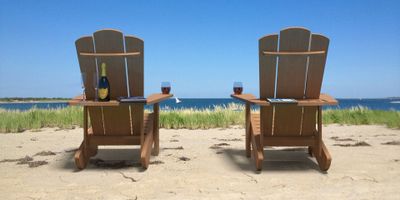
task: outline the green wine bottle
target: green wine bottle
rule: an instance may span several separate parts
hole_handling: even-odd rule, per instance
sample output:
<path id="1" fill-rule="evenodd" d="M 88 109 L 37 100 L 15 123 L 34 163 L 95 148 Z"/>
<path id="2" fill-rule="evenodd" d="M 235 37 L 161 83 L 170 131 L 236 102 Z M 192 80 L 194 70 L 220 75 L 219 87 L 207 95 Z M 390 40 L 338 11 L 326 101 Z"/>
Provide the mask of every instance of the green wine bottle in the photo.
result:
<path id="1" fill-rule="evenodd" d="M 101 76 L 99 80 L 98 87 L 98 93 L 99 101 L 109 101 L 110 99 L 110 85 L 106 75 L 106 64 L 103 62 L 101 65 Z"/>

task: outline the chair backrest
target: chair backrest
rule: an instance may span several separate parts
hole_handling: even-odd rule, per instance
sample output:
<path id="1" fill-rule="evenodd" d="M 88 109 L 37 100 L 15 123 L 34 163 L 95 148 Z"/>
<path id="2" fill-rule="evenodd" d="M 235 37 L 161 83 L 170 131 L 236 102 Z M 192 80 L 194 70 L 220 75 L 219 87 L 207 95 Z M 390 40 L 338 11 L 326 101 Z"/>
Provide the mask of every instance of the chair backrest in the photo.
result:
<path id="1" fill-rule="evenodd" d="M 264 99 L 269 98 L 283 98 L 312 99 L 319 98 L 328 48 L 329 43 L 329 39 L 322 35 L 316 34 L 312 34 L 305 28 L 294 27 L 282 30 L 279 35 L 275 34 L 262 37 L 259 41 L 259 69 L 260 91 L 260 98 Z M 309 108 L 293 106 L 275 106 L 261 108 L 261 130 L 264 135 L 277 135 L 281 136 L 304 135 L 310 135 L 314 133 L 315 127 L 316 107 Z"/>
<path id="2" fill-rule="evenodd" d="M 107 29 L 95 32 L 92 36 L 85 36 L 80 38 L 75 42 L 80 66 L 81 73 L 85 75 L 84 81 L 86 96 L 87 100 L 93 100 L 95 96 L 95 91 L 94 87 L 96 76 L 99 76 L 99 67 L 103 61 L 107 64 L 107 75 L 110 85 L 110 97 L 112 101 L 121 96 L 143 96 L 144 90 L 144 65 L 143 61 L 144 55 L 143 48 L 144 42 L 140 39 L 129 35 L 124 36 L 120 31 Z M 105 107 L 89 107 L 89 115 L 92 128 L 94 134 L 101 135 L 105 134 L 110 135 L 140 135 L 143 125 L 143 105 L 137 105 L 133 106 Z M 139 52 L 139 55 L 126 57 L 120 56 L 98 57 L 81 55 L 81 53 L 128 53 L 131 52 Z"/>

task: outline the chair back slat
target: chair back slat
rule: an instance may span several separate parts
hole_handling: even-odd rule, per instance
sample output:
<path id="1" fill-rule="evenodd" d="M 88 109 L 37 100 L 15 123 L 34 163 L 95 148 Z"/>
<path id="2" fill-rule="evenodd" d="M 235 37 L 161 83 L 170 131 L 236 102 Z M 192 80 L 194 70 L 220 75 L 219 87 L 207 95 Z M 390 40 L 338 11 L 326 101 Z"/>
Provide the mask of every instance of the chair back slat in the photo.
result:
<path id="1" fill-rule="evenodd" d="M 97 60 L 97 66 L 101 66 L 101 63 L 105 62 L 107 66 L 107 77 L 110 84 L 110 99 L 115 100 L 121 96 L 127 96 L 128 92 L 127 88 L 125 62 L 125 57 L 98 57 Z M 131 135 L 131 125 L 129 107 L 127 106 L 119 107 L 103 107 L 103 115 L 105 134 L 108 135 Z M 125 53 L 124 46 L 123 35 L 121 32 L 114 30 L 101 30 L 94 33 L 94 37 L 95 53 Z"/>
<path id="2" fill-rule="evenodd" d="M 263 55 L 262 51 L 277 51 L 278 47 L 278 34 L 268 35 L 264 37 L 259 40 L 259 68 L 260 94 L 260 98 L 269 98 L 274 97 L 275 89 L 275 85 L 276 67 L 277 57 L 274 55 Z"/>
<path id="3" fill-rule="evenodd" d="M 302 128 L 301 135 L 305 136 L 309 136 L 314 135 L 316 130 L 317 114 L 317 107 L 304 107 L 303 110 L 303 115 Z"/>
<path id="4" fill-rule="evenodd" d="M 125 36 L 126 52 L 140 52 L 140 56 L 130 57 L 127 58 L 127 65 L 129 81 L 129 90 L 131 96 L 144 96 L 144 43 L 141 39 L 131 36 Z M 131 106 L 131 111 L 133 134 L 139 136 L 143 130 L 143 119 L 144 107 L 141 103 L 137 105 Z"/>
<path id="5" fill-rule="evenodd" d="M 75 43 L 78 56 L 78 60 L 79 62 L 81 75 L 84 80 L 85 91 L 86 99 L 90 100 L 94 100 L 95 92 L 93 84 L 94 84 L 94 78 L 93 74 L 95 74 L 96 70 L 96 63 L 95 58 L 82 56 L 78 53 L 83 52 L 88 52 L 92 53 L 94 52 L 93 41 L 93 37 L 91 36 L 86 36 L 78 39 Z"/>
<path id="6" fill-rule="evenodd" d="M 310 99 L 315 99 L 319 98 L 323 77 L 326 60 L 328 49 L 329 43 L 329 39 L 324 36 L 317 34 L 311 34 L 311 42 L 310 51 L 324 51 L 325 53 L 320 55 L 310 56 L 309 59 L 307 79 L 305 94 L 305 98 Z M 302 135 L 313 135 L 316 131 L 317 107 L 304 107 L 303 116 Z"/>
<path id="7" fill-rule="evenodd" d="M 265 36 L 259 40 L 259 64 L 260 98 L 264 99 L 274 97 L 275 89 L 275 85 L 276 67 L 277 57 L 273 55 L 263 55 L 262 52 L 265 51 L 277 51 L 278 47 L 278 34 L 270 35 Z M 260 125 L 261 133 L 268 135 L 272 135 L 272 127 L 273 109 L 270 107 L 261 107 L 260 110 L 261 121 Z"/>
<path id="8" fill-rule="evenodd" d="M 284 105 L 280 106 L 274 106 L 274 117 L 273 126 L 274 130 L 273 131 L 273 135 L 280 136 L 295 136 L 300 135 L 301 125 L 302 112 L 302 108 L 295 105 Z"/>
<path id="9" fill-rule="evenodd" d="M 312 34 L 311 39 L 311 45 L 310 50 L 313 51 L 325 51 L 325 53 L 323 54 L 311 56 L 309 58 L 307 81 L 305 94 L 305 98 L 311 99 L 315 99 L 319 98 L 322 83 L 324 71 L 327 55 L 329 43 L 329 39 L 322 35 L 316 34 Z"/>
<path id="10" fill-rule="evenodd" d="M 125 67 L 125 57 L 97 57 L 97 65 L 100 69 L 101 63 L 106 63 L 107 67 L 107 77 L 110 83 L 110 99 L 115 100 L 121 96 L 127 96 L 126 74 Z M 94 33 L 94 41 L 95 49 L 96 53 L 124 53 L 124 46 L 123 35 L 121 32 L 114 30 L 101 30 Z M 100 76 L 100 70 L 99 73 Z"/>
<path id="11" fill-rule="evenodd" d="M 140 39 L 132 36 L 125 36 L 126 51 L 127 53 L 132 52 L 138 52 L 141 54 L 137 56 L 127 57 L 127 65 L 129 81 L 129 85 L 130 95 L 133 96 L 143 96 L 144 94 L 144 44 L 143 40 Z"/>
<path id="12" fill-rule="evenodd" d="M 278 64 L 276 98 L 297 98 L 302 99 L 304 96 L 305 80 L 306 74 L 307 60 L 306 56 L 289 55 L 285 56 L 279 56 Z M 273 133 L 274 135 L 285 136 L 300 135 L 302 115 L 302 108 L 295 106 L 275 106 L 274 128 Z M 289 28 L 281 31 L 279 41 L 279 51 L 292 52 L 303 52 L 309 50 L 310 31 L 303 28 Z"/>
<path id="13" fill-rule="evenodd" d="M 86 99 L 90 100 L 94 100 L 95 94 L 94 84 L 94 80 L 96 72 L 96 61 L 94 57 L 89 57 L 81 56 L 79 52 L 85 52 L 94 53 L 94 45 L 92 36 L 86 36 L 79 39 L 75 42 L 77 51 L 81 74 L 84 74 L 84 82 Z M 89 107 L 88 109 L 90 120 L 91 126 L 94 134 L 100 134 L 100 135 L 104 134 L 102 115 L 102 111 L 101 108 L 95 107 Z"/>
<path id="14" fill-rule="evenodd" d="M 297 56 L 288 55 L 279 57 L 278 66 L 277 86 L 276 97 L 279 98 L 297 98 L 302 99 L 304 96 L 304 91 L 306 72 L 307 60 L 307 56 Z M 279 47 L 279 51 L 295 52 L 299 51 L 301 52 L 308 51 L 310 38 L 310 31 L 303 28 L 289 28 L 283 30 L 280 32 Z"/>

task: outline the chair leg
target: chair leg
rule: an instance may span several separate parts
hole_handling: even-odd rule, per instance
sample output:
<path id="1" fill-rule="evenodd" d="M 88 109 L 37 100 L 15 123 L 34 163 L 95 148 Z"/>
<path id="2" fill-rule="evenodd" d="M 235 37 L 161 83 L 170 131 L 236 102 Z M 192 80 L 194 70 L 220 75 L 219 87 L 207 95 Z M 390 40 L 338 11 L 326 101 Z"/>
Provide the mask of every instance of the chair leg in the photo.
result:
<path id="1" fill-rule="evenodd" d="M 251 140 L 253 156 L 255 161 L 256 168 L 258 171 L 262 170 L 262 165 L 264 158 L 263 152 L 263 148 L 261 145 L 260 135 L 259 134 L 255 135 L 252 131 L 251 133 Z"/>
<path id="2" fill-rule="evenodd" d="M 246 132 L 246 139 L 245 137 L 246 141 L 246 145 L 245 143 L 246 147 L 246 157 L 249 158 L 251 157 L 251 140 L 250 133 L 248 132 Z"/>
<path id="3" fill-rule="evenodd" d="M 313 157 L 313 147 L 312 146 L 308 146 L 308 153 L 310 157 Z"/>
<path id="4" fill-rule="evenodd" d="M 321 141 L 322 149 L 321 148 L 321 152 L 319 155 L 317 152 L 313 151 L 314 156 L 315 156 L 321 170 L 322 171 L 327 171 L 329 168 L 330 167 L 332 158 L 323 141 Z"/>
<path id="5" fill-rule="evenodd" d="M 145 138 L 144 143 L 141 149 L 141 163 L 143 168 L 147 169 L 149 165 L 151 152 L 153 143 L 153 133 L 151 132 L 147 134 Z"/>
<path id="6" fill-rule="evenodd" d="M 89 155 L 87 151 L 86 153 L 86 148 L 84 147 L 85 145 L 85 141 L 83 141 L 79 148 L 75 153 L 74 157 L 75 161 L 75 164 L 78 169 L 82 169 L 86 168 L 89 159 Z"/>
<path id="7" fill-rule="evenodd" d="M 88 153 L 89 157 L 92 157 L 96 155 L 98 151 L 98 146 L 96 145 L 90 145 L 88 149 Z"/>
<path id="8" fill-rule="evenodd" d="M 251 156 L 251 138 L 250 134 L 251 130 L 250 109 L 250 104 L 248 103 L 246 103 L 245 112 L 245 125 L 246 137 L 245 139 L 246 157 L 250 158 Z"/>
<path id="9" fill-rule="evenodd" d="M 74 158 L 76 167 L 79 169 L 83 169 L 86 167 L 90 157 L 96 154 L 97 154 L 97 146 L 90 146 L 89 143 L 89 133 L 92 133 L 92 129 L 88 127 L 88 109 L 85 105 L 83 111 L 83 115 L 84 123 L 83 121 L 84 138 L 79 148 L 75 153 Z"/>
<path id="10" fill-rule="evenodd" d="M 318 129 L 316 145 L 313 148 L 313 154 L 316 158 L 320 168 L 322 171 L 326 171 L 329 169 L 331 162 L 332 159 L 329 152 L 326 147 L 322 139 L 322 106 L 318 107 Z"/>
<path id="11" fill-rule="evenodd" d="M 155 134 L 154 137 L 154 146 L 152 151 L 152 155 L 154 156 L 158 156 L 159 154 L 159 140 L 158 136 L 157 139 Z"/>
<path id="12" fill-rule="evenodd" d="M 158 156 L 159 152 L 159 105 L 160 104 L 156 103 L 153 108 L 153 126 L 154 142 L 154 146 L 153 150 L 152 155 L 157 156 Z"/>

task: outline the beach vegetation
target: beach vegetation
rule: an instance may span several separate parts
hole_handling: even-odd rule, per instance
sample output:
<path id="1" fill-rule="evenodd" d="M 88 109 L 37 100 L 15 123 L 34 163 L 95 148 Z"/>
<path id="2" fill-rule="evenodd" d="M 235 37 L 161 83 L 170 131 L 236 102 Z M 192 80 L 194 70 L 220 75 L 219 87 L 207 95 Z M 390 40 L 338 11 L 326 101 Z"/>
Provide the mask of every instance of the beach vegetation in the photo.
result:
<path id="1" fill-rule="evenodd" d="M 188 109 L 173 109 L 161 108 L 160 115 L 160 128 L 173 129 L 199 129 L 222 128 L 228 128 L 232 126 L 236 126 L 243 127 L 245 122 L 244 105 L 232 103 L 225 106 L 216 106 L 204 109 L 198 109 L 194 108 Z M 82 127 L 83 120 L 82 107 L 71 106 L 58 109 L 31 109 L 26 111 L 10 110 L 0 109 L 0 133 L 11 133 L 22 132 L 26 130 L 36 130 L 47 127 L 56 127 L 62 129 L 68 129 L 76 127 Z M 384 125 L 390 128 L 395 128 L 400 129 L 400 111 L 391 110 L 387 111 L 379 110 L 373 110 L 363 107 L 354 107 L 350 109 L 328 109 L 323 111 L 323 124 L 330 124 L 357 125 Z M 251 112 L 258 112 L 258 110 L 254 110 Z M 150 112 L 148 109 L 146 112 Z"/>

